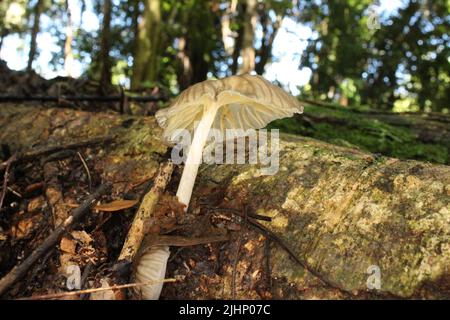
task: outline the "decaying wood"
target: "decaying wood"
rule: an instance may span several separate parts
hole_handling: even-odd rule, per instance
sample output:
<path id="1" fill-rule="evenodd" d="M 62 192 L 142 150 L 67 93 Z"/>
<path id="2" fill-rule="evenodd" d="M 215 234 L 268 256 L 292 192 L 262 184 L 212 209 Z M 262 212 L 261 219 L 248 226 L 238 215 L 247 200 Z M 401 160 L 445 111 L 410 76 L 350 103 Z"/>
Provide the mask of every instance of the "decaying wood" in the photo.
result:
<path id="1" fill-rule="evenodd" d="M 36 261 L 41 257 L 58 242 L 66 231 L 74 225 L 94 204 L 97 199 L 111 188 L 110 183 L 105 183 L 98 188 L 92 195 L 88 196 L 86 200 L 77 208 L 73 210 L 72 215 L 70 216 L 61 224 L 45 239 L 43 243 L 38 246 L 21 264 L 17 265 L 6 275 L 0 279 L 0 296 L 6 292 L 10 286 L 23 277 Z"/>
<path id="2" fill-rule="evenodd" d="M 135 216 L 118 259 L 119 262 L 127 261 L 131 263 L 139 249 L 144 238 L 151 224 L 155 222 L 155 219 L 152 220 L 152 215 L 158 202 L 160 196 L 164 191 L 173 171 L 173 163 L 170 161 L 161 165 L 157 176 L 154 181 L 154 184 L 150 191 L 145 195 Z"/>
<path id="3" fill-rule="evenodd" d="M 219 185 L 223 191 L 216 205 L 222 207 L 222 201 L 238 198 L 251 207 L 254 213 L 272 218 L 271 222 L 260 222 L 269 230 L 281 237 L 307 266 L 345 291 L 357 297 L 368 292 L 375 292 L 403 298 L 450 298 L 450 166 L 375 156 L 367 152 L 336 146 L 308 138 L 281 134 L 279 171 L 273 176 L 262 176 L 254 165 L 201 165 L 196 181 L 190 211 L 198 212 L 203 197 Z M 60 109 L 36 109 L 5 105 L 0 111 L 0 143 L 11 146 L 12 152 L 50 139 L 54 142 L 67 140 L 67 130 L 54 130 L 55 127 L 70 128 L 70 139 L 75 142 L 101 135 L 117 135 L 117 143 L 107 146 L 95 156 L 97 169 L 102 172 L 102 180 L 113 182 L 115 190 L 123 190 L 124 185 L 116 182 L 126 180 L 129 186 L 143 180 L 143 171 L 151 176 L 156 173 L 168 148 L 160 141 L 161 131 L 153 117 L 134 117 Z M 270 266 L 274 298 L 301 298 L 313 277 L 308 271 L 289 259 L 285 251 L 273 246 L 270 250 Z M 213 283 L 207 283 L 208 295 L 215 298 L 230 298 L 231 268 L 223 270 Z M 380 271 L 381 288 L 369 290 L 368 283 L 375 267 Z M 237 298 L 251 299 L 260 297 L 251 286 L 237 292 Z M 315 290 L 309 297 L 333 297 L 335 290 L 325 287 Z M 169 286 L 179 292 L 184 288 L 193 288 L 192 278 Z M 253 273 L 254 264 L 244 262 L 252 258 L 244 254 L 239 264 L 247 265 L 246 275 Z M 184 298 L 203 298 L 202 292 L 184 290 Z"/>

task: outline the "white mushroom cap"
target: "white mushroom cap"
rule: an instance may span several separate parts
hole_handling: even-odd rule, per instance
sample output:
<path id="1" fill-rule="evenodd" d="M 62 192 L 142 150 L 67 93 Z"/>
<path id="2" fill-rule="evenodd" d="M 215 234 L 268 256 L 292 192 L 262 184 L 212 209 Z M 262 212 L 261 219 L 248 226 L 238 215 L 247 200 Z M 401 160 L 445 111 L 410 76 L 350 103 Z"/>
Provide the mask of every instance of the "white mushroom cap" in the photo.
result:
<path id="1" fill-rule="evenodd" d="M 298 100 L 260 76 L 245 75 L 232 76 L 219 80 L 208 80 L 194 85 L 183 91 L 173 102 L 169 108 L 159 110 L 156 114 L 156 118 L 160 126 L 165 129 L 163 137 L 166 142 L 176 142 L 177 130 L 186 129 L 192 134 L 196 123 L 200 121 L 206 108 L 212 105 L 220 106 L 211 128 L 218 129 L 223 132 L 227 129 L 241 129 L 246 130 L 252 128 L 257 129 L 262 128 L 272 121 L 281 118 L 290 117 L 295 113 L 303 113 L 303 107 Z"/>

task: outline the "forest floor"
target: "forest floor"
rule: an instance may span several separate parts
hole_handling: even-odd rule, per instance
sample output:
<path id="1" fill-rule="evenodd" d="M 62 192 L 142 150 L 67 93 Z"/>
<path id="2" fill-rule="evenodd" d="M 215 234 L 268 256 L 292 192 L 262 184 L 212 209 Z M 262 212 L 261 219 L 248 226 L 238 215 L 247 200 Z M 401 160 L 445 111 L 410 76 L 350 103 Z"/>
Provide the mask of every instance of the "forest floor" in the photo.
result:
<path id="1" fill-rule="evenodd" d="M 177 168 L 157 210 L 161 220 L 161 233 L 171 233 L 181 237 L 226 236 L 228 240 L 195 246 L 173 247 L 166 277 L 179 279 L 176 285 L 166 285 L 161 295 L 162 299 L 250 298 L 255 299 L 308 299 L 321 298 L 344 299 L 387 298 L 393 297 L 369 292 L 351 292 L 344 290 L 313 274 L 306 276 L 301 284 L 290 283 L 287 278 L 277 278 L 271 272 L 271 245 L 280 247 L 295 260 L 290 249 L 281 236 L 276 236 L 251 217 L 237 195 L 231 199 L 227 197 L 227 184 L 211 184 L 198 189 L 193 207 L 197 216 L 182 216 L 170 195 L 174 195 L 181 174 Z M 112 141 L 103 140 L 76 147 L 67 144 L 52 152 L 37 152 L 33 160 L 8 164 L 1 169 L 10 175 L 3 185 L 0 212 L 0 277 L 22 262 L 51 234 L 53 229 L 84 201 L 85 195 L 94 193 L 93 186 L 101 185 L 102 162 L 96 161 Z M 155 170 L 140 176 L 127 176 L 130 172 L 122 168 L 109 177 L 113 181 L 127 181 L 113 188 L 114 192 L 100 197 L 101 202 L 74 229 L 69 231 L 31 267 L 24 278 L 12 285 L 2 297 L 14 299 L 40 295 L 67 292 L 67 272 L 63 269 L 72 263 L 80 266 L 82 288 L 101 287 L 119 253 L 139 201 L 151 185 Z M 320 103 L 306 102 L 305 115 L 273 123 L 270 127 L 279 128 L 285 132 L 309 136 L 335 144 L 404 159 L 415 159 L 444 164 L 449 164 L 450 117 L 444 116 L 409 114 L 402 116 L 390 113 L 353 110 Z M 49 95 L 92 94 L 96 87 L 85 81 L 61 78 L 57 81 L 47 81 L 37 76 L 8 71 L 0 72 L 1 82 L 9 84 L 0 95 Z M 95 112 L 117 113 L 121 108 L 118 104 L 91 103 L 79 105 L 62 101 L 64 107 Z M 51 136 L 60 129 L 63 136 L 70 119 L 60 115 L 52 120 L 53 128 L 43 128 L 44 135 Z M 1 161 L 7 161 L 17 150 L 16 141 L 2 142 Z M 128 109 L 140 114 L 151 114 L 156 109 L 156 103 L 134 105 Z M 155 163 L 161 163 L 166 158 L 166 150 L 156 150 L 151 156 Z M 38 102 L 23 102 L 16 108 L 31 108 L 45 105 Z M 26 140 L 27 132 L 17 132 L 18 140 Z M 65 298 L 89 299 L 89 295 L 61 297 Z M 124 129 L 135 124 L 131 121 L 122 123 Z M 30 144 L 27 151 L 43 149 Z M 139 158 L 133 164 L 139 166 Z M 44 106 L 56 106 L 48 103 Z"/>

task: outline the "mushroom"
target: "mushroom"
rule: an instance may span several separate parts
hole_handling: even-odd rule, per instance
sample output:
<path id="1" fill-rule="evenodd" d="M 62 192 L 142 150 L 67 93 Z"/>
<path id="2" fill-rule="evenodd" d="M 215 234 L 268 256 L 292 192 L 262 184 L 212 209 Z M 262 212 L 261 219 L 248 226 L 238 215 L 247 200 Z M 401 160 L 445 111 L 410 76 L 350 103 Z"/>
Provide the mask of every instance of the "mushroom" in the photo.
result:
<path id="1" fill-rule="evenodd" d="M 156 118 L 160 126 L 164 128 L 163 139 L 169 143 L 173 143 L 177 140 L 181 130 L 185 129 L 194 134 L 193 139 L 188 151 L 183 172 L 177 192 L 178 200 L 188 208 L 197 174 L 202 158 L 203 152 L 209 133 L 212 128 L 225 132 L 226 129 L 240 129 L 244 132 L 249 129 L 259 129 L 264 127 L 271 121 L 282 118 L 291 117 L 294 113 L 303 113 L 303 106 L 293 97 L 278 87 L 272 84 L 260 76 L 245 75 L 232 76 L 219 80 L 207 80 L 192 86 L 183 91 L 173 102 L 169 108 L 159 110 L 156 114 Z M 164 274 L 165 268 L 166 264 L 159 261 L 155 262 L 155 267 L 150 265 L 151 259 L 142 258 L 139 263 L 140 270 L 153 269 L 147 273 L 143 271 L 139 274 Z M 143 299 L 155 298 L 159 297 L 160 287 L 153 286 L 155 290 L 146 290 L 152 294 L 142 294 Z M 140 281 L 162 281 L 151 277 L 141 277 Z M 168 247 L 159 247 L 162 256 L 167 256 Z M 164 268 L 164 270 L 155 270 L 157 264 Z M 156 251 L 151 251 L 153 255 L 157 255 Z"/>
<path id="2" fill-rule="evenodd" d="M 179 186 L 176 194 L 180 202 L 188 207 L 199 166 L 201 162 L 204 147 L 211 129 L 217 129 L 223 132 L 227 129 L 257 129 L 265 127 L 268 123 L 274 120 L 291 116 L 295 113 L 303 113 L 303 106 L 296 99 L 277 86 L 273 85 L 262 77 L 245 74 L 244 75 L 232 76 L 219 80 L 207 80 L 192 86 L 182 92 L 169 108 L 159 110 L 156 114 L 156 118 L 159 124 L 164 130 L 163 137 L 165 141 L 171 143 L 175 142 L 180 129 L 186 129 L 194 133 L 193 139 L 190 146 Z M 196 121 L 198 125 L 194 128 Z"/>
<path id="3" fill-rule="evenodd" d="M 143 252 L 134 267 L 135 269 L 133 274 L 134 281 L 138 283 L 145 283 L 154 281 L 156 284 L 133 288 L 132 292 L 133 296 L 139 299 L 152 300 L 156 300 L 159 298 L 163 285 L 162 281 L 165 277 L 165 273 L 167 264 L 170 254 L 168 246 L 150 246 L 142 249 Z"/>

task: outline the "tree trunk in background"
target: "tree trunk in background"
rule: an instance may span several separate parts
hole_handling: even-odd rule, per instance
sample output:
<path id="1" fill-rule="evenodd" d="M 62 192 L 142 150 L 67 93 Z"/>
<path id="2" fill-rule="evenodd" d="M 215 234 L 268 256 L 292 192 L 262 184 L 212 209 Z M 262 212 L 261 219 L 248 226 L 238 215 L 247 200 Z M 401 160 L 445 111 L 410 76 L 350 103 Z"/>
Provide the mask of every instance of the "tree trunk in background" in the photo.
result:
<path id="1" fill-rule="evenodd" d="M 100 64 L 101 68 L 100 69 L 101 74 L 100 77 L 100 87 L 102 88 L 111 84 L 111 65 L 110 50 L 111 42 L 110 44 L 111 30 L 111 20 L 112 0 L 105 0 L 103 10 L 103 17 L 101 39 Z"/>
<path id="2" fill-rule="evenodd" d="M 242 64 L 239 70 L 239 74 L 249 73 L 255 70 L 255 49 L 253 44 L 256 25 L 257 19 L 257 0 L 246 0 L 245 6 L 244 21 L 243 27 L 242 50 L 241 49 Z"/>
<path id="3" fill-rule="evenodd" d="M 78 29 L 81 29 L 83 25 L 83 16 L 84 12 L 86 9 L 86 1 L 84 0 L 80 0 L 81 4 L 79 14 L 79 22 Z"/>
<path id="4" fill-rule="evenodd" d="M 209 32 L 217 32 L 216 26 L 221 26 L 220 19 L 214 20 L 218 15 L 219 8 L 206 1 L 195 2 L 190 6 L 184 8 L 181 17 L 182 25 L 189 25 L 189 29 L 183 30 L 183 34 L 179 39 L 177 56 L 179 61 L 177 75 L 180 88 L 182 90 L 193 84 L 206 80 L 209 69 L 212 63 L 211 49 L 214 45 L 211 39 L 205 39 L 204 34 L 209 34 Z M 221 36 L 219 32 L 218 38 Z"/>
<path id="5" fill-rule="evenodd" d="M 152 83 L 156 81 L 158 77 L 159 49 L 159 44 L 161 24 L 161 0 L 146 0 L 144 12 L 140 23 L 138 29 L 136 48 L 134 55 L 133 72 L 131 80 L 131 89 L 138 89 L 143 83 L 148 82 Z"/>
<path id="6" fill-rule="evenodd" d="M 70 0 L 66 0 L 67 23 L 66 30 L 66 38 L 64 48 L 64 66 L 67 76 L 72 77 L 73 77 L 73 61 L 72 42 L 73 38 L 72 19 L 72 10 L 70 2 Z"/>
<path id="7" fill-rule="evenodd" d="M 6 30 L 5 31 L 4 29 L 0 35 L 0 53 L 1 55 L 1 51 L 3 46 L 4 37 L 5 38 L 7 33 Z"/>
<path id="8" fill-rule="evenodd" d="M 183 36 L 179 38 L 178 45 L 178 50 L 177 57 L 179 60 L 179 64 L 178 73 L 177 77 L 180 90 L 184 90 L 191 84 L 192 74 L 192 67 L 191 62 L 187 54 L 186 49 L 186 38 L 187 37 Z"/>
<path id="9" fill-rule="evenodd" d="M 241 24 L 238 30 L 238 34 L 235 40 L 234 48 L 232 57 L 231 74 L 233 75 L 237 74 L 238 68 L 239 65 L 238 60 L 240 56 L 240 52 L 242 47 L 243 33 L 243 28 Z"/>
<path id="10" fill-rule="evenodd" d="M 237 9 L 237 0 L 232 0 L 226 10 L 223 16 L 222 17 L 221 28 L 222 36 L 222 40 L 225 51 L 229 57 L 233 54 L 233 49 L 235 44 L 233 40 L 233 32 L 231 29 L 231 22 L 235 13 Z"/>
<path id="11" fill-rule="evenodd" d="M 131 16 L 132 22 L 132 24 L 131 24 L 133 32 L 134 39 L 137 39 L 138 34 L 139 20 L 140 12 L 139 7 L 140 1 L 138 0 L 133 0 L 133 7 L 132 5 L 133 11 Z M 137 41 L 134 41 L 132 51 L 133 53 L 136 52 Z"/>
<path id="12" fill-rule="evenodd" d="M 263 34 L 261 48 L 258 50 L 257 55 L 259 59 L 255 66 L 255 70 L 257 74 L 262 75 L 264 72 L 265 65 L 268 63 L 272 56 L 272 46 L 285 14 L 285 13 L 277 15 L 275 22 L 270 22 L 270 18 L 266 10 L 261 17 L 261 23 L 263 26 Z M 268 27 L 269 23 L 272 27 L 269 33 Z"/>
<path id="13" fill-rule="evenodd" d="M 34 60 L 36 54 L 37 48 L 37 35 L 39 31 L 40 27 L 40 17 L 43 9 L 44 1 L 42 0 L 38 0 L 33 10 L 33 25 L 31 34 L 30 47 L 28 59 L 27 69 L 26 69 L 28 72 L 32 70 L 32 64 Z"/>

